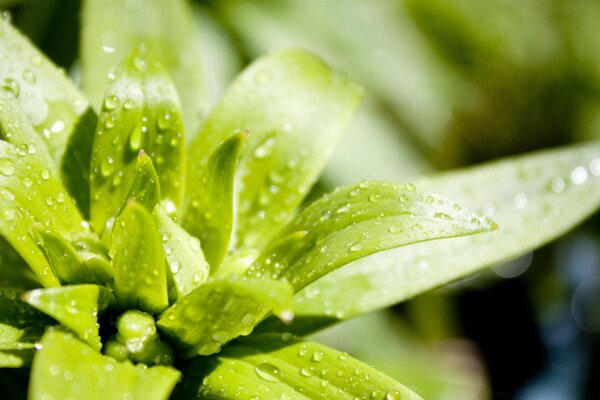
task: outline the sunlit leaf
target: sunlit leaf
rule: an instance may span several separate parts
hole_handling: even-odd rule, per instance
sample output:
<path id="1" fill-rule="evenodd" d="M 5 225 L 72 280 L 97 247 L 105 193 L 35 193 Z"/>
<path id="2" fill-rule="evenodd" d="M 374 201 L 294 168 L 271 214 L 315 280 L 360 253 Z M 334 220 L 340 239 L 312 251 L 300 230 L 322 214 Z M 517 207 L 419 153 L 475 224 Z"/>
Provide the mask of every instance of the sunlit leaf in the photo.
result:
<path id="1" fill-rule="evenodd" d="M 388 400 L 407 399 L 419 400 L 420 397 L 396 381 L 373 368 L 343 353 L 318 344 L 297 339 L 288 334 L 268 334 L 249 337 L 230 345 L 213 358 L 192 362 L 178 393 L 182 396 L 234 400 L 244 400 L 252 397 L 270 399 L 384 399 Z"/>
<path id="2" fill-rule="evenodd" d="M 298 290 L 338 267 L 373 253 L 409 244 L 435 239 L 472 234 L 492 230 L 495 226 L 490 220 L 481 217 L 438 195 L 416 189 L 412 184 L 403 185 L 390 183 L 365 181 L 358 185 L 339 189 L 311 204 L 299 214 L 280 232 L 282 250 L 275 243 L 274 248 L 262 255 L 248 271 L 249 275 L 266 274 L 274 278 L 286 278 Z M 296 243 L 290 242 L 288 235 L 296 232 L 307 232 L 297 237 Z"/>
<path id="3" fill-rule="evenodd" d="M 250 133 L 240 161 L 236 235 L 238 248 L 261 248 L 291 216 L 310 188 L 341 137 L 358 103 L 362 91 L 338 72 L 331 70 L 317 58 L 302 51 L 290 50 L 275 53 L 258 60 L 245 70 L 232 85 L 222 100 L 206 119 L 199 134 L 191 144 L 188 161 L 187 187 L 194 187 L 202 178 L 201 174 L 214 151 L 231 136 L 246 130 Z M 182 221 L 184 227 L 196 235 L 199 228 L 195 222 L 202 212 L 199 206 L 200 197 L 206 194 L 189 191 Z"/>
<path id="4" fill-rule="evenodd" d="M 193 206 L 204 212 L 197 214 L 193 223 L 201 243 L 203 251 L 209 263 L 216 271 L 227 251 L 232 231 L 234 207 L 234 179 L 239 156 L 243 145 L 247 138 L 248 133 L 240 133 L 231 137 L 218 147 L 209 159 L 203 171 L 197 171 L 196 175 L 202 178 L 188 189 L 188 196 L 192 196 L 198 200 Z"/>
<path id="5" fill-rule="evenodd" d="M 189 234 L 174 221 L 169 216 L 162 206 L 158 205 L 153 212 L 158 229 L 161 235 L 162 243 L 166 258 L 176 286 L 178 296 L 184 296 L 190 293 L 194 289 L 206 282 L 209 276 L 209 266 L 205 259 L 200 247 L 199 241 Z"/>
<path id="6" fill-rule="evenodd" d="M 103 263 L 101 259 L 94 263 L 86 262 L 82 257 L 70 243 L 58 235 L 40 228 L 37 232 L 42 240 L 39 245 L 43 250 L 55 276 L 63 283 L 71 284 L 80 283 L 93 283 L 104 284 L 108 282 L 112 279 L 112 269 L 107 261 Z M 93 258 L 99 258 L 97 255 Z"/>
<path id="7" fill-rule="evenodd" d="M 101 355 L 69 333 L 54 329 L 47 332 L 42 339 L 41 348 L 35 356 L 32 367 L 29 391 L 29 397 L 33 399 L 51 398 L 56 399 L 83 398 L 93 400 L 118 399 L 147 399 L 155 400 L 168 399 L 173 388 L 179 379 L 180 373 L 173 368 L 158 366 L 149 368 L 143 365 L 135 366 L 128 362 L 120 363 L 109 357 Z"/>
<path id="8" fill-rule="evenodd" d="M 152 313 L 160 312 L 167 307 L 168 301 L 165 254 L 162 247 L 161 236 L 151 215 L 142 205 L 131 200 L 127 204 L 116 222 L 112 233 L 110 250 L 114 265 L 115 281 L 115 296 L 121 306 L 135 308 Z"/>
<path id="9" fill-rule="evenodd" d="M 419 244 L 395 251 L 375 255 L 338 270 L 311 285 L 295 297 L 295 306 L 298 313 L 305 315 L 329 315 L 346 318 L 403 301 L 417 294 L 460 278 L 486 267 L 525 253 L 563 234 L 586 218 L 600 206 L 600 146 L 597 142 L 583 145 L 560 148 L 493 162 L 420 180 L 416 186 L 441 193 L 494 219 L 500 227 L 497 231 L 474 236 Z"/>
<path id="10" fill-rule="evenodd" d="M 37 132 L 46 149 L 37 146 L 35 151 L 50 154 L 54 165 L 45 167 L 60 172 L 62 180 L 84 214 L 87 215 L 89 204 L 88 190 L 89 162 L 91 150 L 91 140 L 96 117 L 89 107 L 87 100 L 75 87 L 62 71 L 55 66 L 25 38 L 3 19 L 0 23 L 0 29 L 3 33 L 0 39 L 0 52 L 2 59 L 0 66 L 0 82 L 3 88 L 11 92 L 18 100 L 26 117 Z"/>
<path id="11" fill-rule="evenodd" d="M 186 296 L 180 299 L 160 316 L 157 326 L 178 345 L 183 353 L 189 357 L 196 354 L 207 355 L 218 352 L 224 344 L 241 335 L 248 335 L 257 324 L 271 311 L 282 319 L 289 321 L 293 317 L 290 306 L 292 289 L 289 285 L 279 281 L 255 279 L 249 280 L 230 280 L 213 281 L 199 287 Z"/>
<path id="12" fill-rule="evenodd" d="M 151 159 L 148 156 L 142 149 L 138 155 L 136 171 L 130 188 L 126 198 L 128 199 L 132 199 L 146 207 L 149 212 L 153 211 L 155 206 L 160 202 L 161 198 L 159 179 Z"/>
<path id="13" fill-rule="evenodd" d="M 0 233 L 21 256 L 45 286 L 58 286 L 58 281 L 51 269 L 43 253 L 38 247 L 33 232 L 33 226 L 37 223 L 63 236 L 68 237 L 85 229 L 82 224 L 83 220 L 79 212 L 69 198 L 61 184 L 53 176 L 48 168 L 39 164 L 36 160 L 21 149 L 17 148 L 6 142 L 0 140 Z"/>
<path id="14" fill-rule="evenodd" d="M 66 287 L 39 289 L 27 292 L 22 296 L 23 300 L 32 306 L 55 319 L 78 335 L 80 339 L 86 342 L 97 351 L 102 347 L 99 334 L 98 313 L 108 306 L 111 295 L 109 291 L 103 287 L 95 285 L 72 285 Z"/>
<path id="15" fill-rule="evenodd" d="M 136 172 L 138 152 L 143 149 L 153 160 L 160 182 L 162 197 L 177 207 L 181 200 L 183 185 L 184 128 L 179 109 L 179 102 L 174 88 L 165 70 L 151 57 L 147 53 L 144 46 L 135 49 L 115 70 L 115 78 L 108 87 L 100 116 L 92 154 L 90 183 L 92 192 L 91 209 L 91 222 L 97 231 L 104 231 L 107 220 L 110 227 L 111 220 L 129 191 Z"/>
<path id="16" fill-rule="evenodd" d="M 107 82 L 107 75 L 112 67 L 121 61 L 134 47 L 143 42 L 150 48 L 172 77 L 182 102 L 186 125 L 191 130 L 195 130 L 198 125 L 200 111 L 206 107 L 205 91 L 209 88 L 204 85 L 202 73 L 202 64 L 199 55 L 191 9 L 185 0 L 171 0 L 168 7 L 164 6 L 164 0 L 146 0 L 142 2 L 133 2 L 125 0 L 85 0 L 82 15 L 82 36 L 81 47 L 84 87 L 93 104 L 100 104 Z"/>

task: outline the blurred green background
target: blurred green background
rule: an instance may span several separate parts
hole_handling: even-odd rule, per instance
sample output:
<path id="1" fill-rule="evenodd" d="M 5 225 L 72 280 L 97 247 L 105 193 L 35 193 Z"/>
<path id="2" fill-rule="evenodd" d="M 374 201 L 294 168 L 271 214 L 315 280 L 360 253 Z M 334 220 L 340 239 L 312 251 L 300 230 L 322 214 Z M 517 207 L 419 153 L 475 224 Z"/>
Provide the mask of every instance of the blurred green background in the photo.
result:
<path id="1" fill-rule="evenodd" d="M 199 0 L 192 2 L 196 44 L 203 64 L 203 114 L 217 101 L 233 77 L 252 60 L 264 53 L 284 47 L 298 47 L 310 50 L 363 85 L 368 93 L 346 138 L 326 170 L 315 192 L 364 179 L 409 181 L 415 176 L 557 145 L 600 138 L 600 0 L 376 0 Z M 600 319 L 600 253 L 597 217 L 556 243 L 386 311 L 349 321 L 318 335 L 320 339 L 384 370 L 428 399 L 559 399 L 598 398 L 600 394 L 598 342 Z M 79 56 L 82 2 L 77 0 L 0 0 L 0 8 L 10 10 L 14 23 L 76 80 L 81 80 Z M 149 0 L 119 0 L 132 10 Z"/>

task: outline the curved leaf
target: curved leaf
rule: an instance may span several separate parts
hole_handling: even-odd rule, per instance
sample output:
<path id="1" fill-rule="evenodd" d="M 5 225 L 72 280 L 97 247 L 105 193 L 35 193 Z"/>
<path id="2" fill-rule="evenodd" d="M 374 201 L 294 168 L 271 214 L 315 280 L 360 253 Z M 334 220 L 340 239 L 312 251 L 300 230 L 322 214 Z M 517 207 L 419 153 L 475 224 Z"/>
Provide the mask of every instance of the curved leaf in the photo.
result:
<path id="1" fill-rule="evenodd" d="M 53 176 L 48 168 L 39 164 L 36 160 L 21 149 L 17 148 L 6 142 L 0 140 L 0 233 L 20 255 L 26 262 L 45 286 L 57 286 L 58 282 L 49 265 L 42 251 L 37 246 L 33 230 L 34 224 L 39 223 L 46 228 L 64 237 L 69 237 L 78 232 L 83 231 L 87 228 L 81 216 L 62 186 Z"/>
<path id="2" fill-rule="evenodd" d="M 265 334 L 248 337 L 228 346 L 214 358 L 202 359 L 192 363 L 184 375 L 185 379 L 176 393 L 184 397 L 201 397 L 228 400 L 243 400 L 254 397 L 268 399 L 384 399 L 389 400 L 408 399 L 418 400 L 420 397 L 396 381 L 371 367 L 343 353 L 318 344 L 297 339 L 288 334 Z"/>
<path id="3" fill-rule="evenodd" d="M 276 244 L 253 264 L 247 272 L 250 276 L 266 274 L 274 278 L 285 278 L 298 290 L 326 274 L 345 264 L 373 253 L 409 244 L 435 239 L 467 235 L 491 230 L 496 227 L 489 219 L 483 218 L 436 194 L 417 190 L 413 184 L 402 185 L 382 182 L 364 182 L 357 185 L 339 189 L 309 205 L 280 232 L 281 245 Z M 295 233 L 301 232 L 294 243 L 289 237 Z"/>
<path id="4" fill-rule="evenodd" d="M 248 335 L 252 330 L 271 310 L 282 319 L 289 322 L 293 316 L 290 308 L 292 289 L 289 285 L 279 281 L 252 279 L 254 280 L 222 280 L 211 282 L 199 287 L 186 296 L 180 299 L 160 316 L 157 326 L 179 346 L 185 356 L 191 357 L 197 354 L 208 355 L 218 352 L 222 345 L 241 335 Z"/>
<path id="5" fill-rule="evenodd" d="M 239 189 L 235 231 L 238 248 L 262 248 L 281 226 L 287 222 L 310 188 L 339 140 L 358 103 L 361 90 L 338 72 L 331 70 L 317 58 L 302 51 L 289 50 L 275 53 L 256 61 L 237 78 L 222 100 L 206 119 L 200 132 L 190 146 L 188 162 L 188 189 L 182 224 L 190 232 L 197 235 L 199 227 L 194 223 L 203 211 L 199 206 L 201 198 L 207 195 L 197 186 L 211 156 L 219 146 L 234 134 L 248 130 L 250 135 L 239 165 Z"/>
<path id="6" fill-rule="evenodd" d="M 140 204 L 130 199 L 116 222 L 112 233 L 110 251 L 113 261 L 115 273 L 115 295 L 120 306 L 139 309 L 152 313 L 160 312 L 168 306 L 167 280 L 166 273 L 165 255 L 162 247 L 160 235 L 151 214 Z"/>
<path id="7" fill-rule="evenodd" d="M 99 334 L 98 313 L 108 306 L 111 295 L 107 289 L 96 285 L 73 285 L 65 287 L 38 289 L 25 293 L 22 297 L 23 301 L 55 319 L 78 335 L 80 339 L 88 343 L 94 350 L 99 351 L 102 345 Z"/>
<path id="8" fill-rule="evenodd" d="M 110 357 L 103 356 L 70 334 L 52 328 L 42 337 L 41 350 L 36 353 L 33 362 L 28 396 L 33 399 L 51 398 L 55 399 L 82 398 L 93 400 L 120 399 L 124 398 L 157 400 L 168 399 L 181 374 L 173 368 L 159 366 L 148 368 L 141 365 L 135 366 L 128 362 L 119 363 Z"/>
<path id="9" fill-rule="evenodd" d="M 147 155 L 144 150 L 140 150 L 137 161 L 136 171 L 131 186 L 127 195 L 127 199 L 132 199 L 141 204 L 150 212 L 152 212 L 161 199 L 161 194 L 158 175 L 157 174 L 151 159 Z"/>
<path id="10" fill-rule="evenodd" d="M 136 48 L 116 69 L 114 79 L 107 90 L 94 142 L 91 164 L 91 223 L 99 233 L 104 230 L 106 221 L 110 225 L 111 219 L 117 212 L 122 202 L 129 191 L 136 172 L 136 157 L 142 148 L 154 160 L 163 198 L 172 202 L 174 208 L 179 206 L 183 189 L 184 153 L 184 128 L 179 109 L 179 102 L 174 88 L 165 70 L 153 59 L 148 57 L 144 46 Z"/>
<path id="11" fill-rule="evenodd" d="M 435 190 L 491 217 L 500 225 L 497 231 L 471 237 L 424 243 L 398 250 L 375 255 L 338 270 L 311 285 L 295 297 L 295 306 L 299 315 L 328 315 L 345 318 L 397 303 L 425 291 L 463 277 L 483 268 L 509 259 L 522 254 L 560 236 L 597 210 L 600 205 L 600 144 L 595 142 L 586 144 L 538 152 L 426 178 L 418 182 L 419 187 Z"/>
<path id="12" fill-rule="evenodd" d="M 197 46 L 192 11 L 185 0 L 171 0 L 166 8 L 162 0 L 146 0 L 142 2 L 133 2 L 125 0 L 86 0 L 83 2 L 81 47 L 84 87 L 86 92 L 94 104 L 99 104 L 102 99 L 110 69 L 124 58 L 133 47 L 143 42 L 149 47 L 169 73 L 173 80 L 181 99 L 186 126 L 191 130 L 197 129 L 200 111 L 206 106 L 205 86 L 203 81 L 202 66 Z"/>
<path id="13" fill-rule="evenodd" d="M 174 221 L 167 213 L 162 206 L 157 205 L 153 213 L 159 233 L 161 234 L 162 244 L 171 273 L 172 273 L 178 296 L 185 296 L 208 280 L 210 268 L 204 257 L 197 239 L 190 235 Z"/>
<path id="14" fill-rule="evenodd" d="M 55 172 L 59 171 L 67 188 L 84 214 L 87 215 L 89 204 L 88 190 L 89 164 L 91 149 L 91 140 L 96 117 L 90 109 L 86 98 L 81 94 L 60 69 L 55 66 L 24 37 L 13 28 L 8 21 L 2 20 L 0 26 L 3 34 L 0 38 L 0 52 L 2 59 L 0 66 L 0 81 L 4 89 L 11 91 L 18 100 L 23 111 L 30 124 L 34 127 L 46 149 L 38 145 L 35 151 L 49 154 L 53 161 L 53 166 L 45 165 Z"/>

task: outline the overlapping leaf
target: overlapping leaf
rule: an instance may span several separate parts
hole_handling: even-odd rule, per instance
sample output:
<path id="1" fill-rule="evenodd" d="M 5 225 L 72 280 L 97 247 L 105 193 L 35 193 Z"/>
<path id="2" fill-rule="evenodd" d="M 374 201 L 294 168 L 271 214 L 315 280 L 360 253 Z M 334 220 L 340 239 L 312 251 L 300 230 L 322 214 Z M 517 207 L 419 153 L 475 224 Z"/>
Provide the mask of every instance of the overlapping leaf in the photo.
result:
<path id="1" fill-rule="evenodd" d="M 141 365 L 135 366 L 128 362 L 118 363 L 113 358 L 100 355 L 87 345 L 70 334 L 56 329 L 47 332 L 41 340 L 41 349 L 35 356 L 32 367 L 29 390 L 29 397 L 33 399 L 51 398 L 62 399 L 75 398 L 96 399 L 100 400 L 121 398 L 142 399 L 168 399 L 173 388 L 179 379 L 180 373 L 172 368 L 160 366 L 148 368 Z"/>
<path id="2" fill-rule="evenodd" d="M 373 253 L 409 244 L 435 239 L 459 236 L 492 230 L 496 226 L 489 220 L 479 216 L 438 195 L 416 189 L 412 184 L 403 185 L 381 182 L 366 181 L 358 185 L 340 189 L 314 202 L 294 218 L 279 234 L 284 239 L 277 243 L 257 260 L 247 273 L 251 275 L 266 274 L 274 278 L 286 278 L 298 290 L 324 275 L 345 264 Z"/>
<path id="3" fill-rule="evenodd" d="M 90 184 L 93 195 L 91 202 L 91 223 L 99 233 L 105 230 L 107 220 L 109 229 L 112 218 L 119 209 L 129 191 L 136 172 L 136 159 L 139 151 L 143 149 L 154 161 L 163 199 L 170 201 L 173 208 L 177 208 L 182 198 L 183 182 L 184 128 L 179 109 L 179 102 L 175 91 L 165 70 L 151 57 L 147 56 L 145 47 L 141 46 L 135 49 L 116 69 L 114 79 L 107 90 L 95 138 L 92 155 Z"/>
<path id="4" fill-rule="evenodd" d="M 89 162 L 91 151 L 91 140 L 96 118 L 87 101 L 79 92 L 62 71 L 55 66 L 25 38 L 3 19 L 0 23 L 2 34 L 0 38 L 0 52 L 2 59 L 0 66 L 0 82 L 4 90 L 9 90 L 18 101 L 29 124 L 35 128 L 41 140 L 29 140 L 35 147 L 28 147 L 28 150 L 50 155 L 54 165 L 48 167 L 55 172 L 60 171 L 60 176 L 84 215 L 88 214 L 89 200 L 88 193 Z M 0 118 L 1 120 L 16 122 L 25 121 L 14 115 Z M 29 127 L 22 127 L 27 131 L 20 134 L 29 134 Z"/>
<path id="5" fill-rule="evenodd" d="M 235 233 L 238 248 L 262 248 L 281 226 L 287 222 L 308 191 L 339 140 L 354 111 L 361 93 L 360 89 L 337 72 L 331 70 L 318 59 L 302 51 L 290 50 L 272 54 L 257 61 L 247 68 L 233 84 L 222 100 L 207 118 L 199 134 L 191 144 L 188 161 L 187 200 L 182 221 L 184 227 L 197 236 L 201 227 L 194 223 L 202 212 L 199 199 L 206 196 L 207 191 L 202 182 L 210 157 L 222 143 L 234 134 L 249 131 L 247 145 L 240 161 L 238 202 Z"/>
<path id="6" fill-rule="evenodd" d="M 211 282 L 199 287 L 186 296 L 180 299 L 160 316 L 157 326 L 179 346 L 183 354 L 190 357 L 196 354 L 209 355 L 218 352 L 224 344 L 241 335 L 248 335 L 257 324 L 271 311 L 282 319 L 289 322 L 293 316 L 290 309 L 292 290 L 290 286 L 280 281 L 256 279 L 248 280 L 236 280 L 230 279 Z"/>
<path id="7" fill-rule="evenodd" d="M 597 142 L 535 153 L 423 179 L 416 185 L 447 195 L 492 218 L 500 225 L 497 231 L 471 237 L 424 243 L 398 250 L 375 255 L 338 270 L 311 285 L 295 297 L 295 305 L 298 315 L 328 315 L 344 318 L 391 305 L 430 289 L 458 279 L 483 268 L 519 255 L 543 244 L 563 234 L 600 207 L 600 146 Z"/>
<path id="8" fill-rule="evenodd" d="M 395 400 L 402 399 L 417 400 L 421 398 L 402 385 L 380 372 L 342 353 L 318 344 L 297 339 L 288 334 L 266 334 L 249 337 L 230 345 L 215 357 L 211 359 L 193 362 L 186 372 L 185 379 L 177 394 L 183 397 L 201 397 L 232 400 L 244 400 L 250 398 L 279 399 L 350 399 L 365 398 Z"/>

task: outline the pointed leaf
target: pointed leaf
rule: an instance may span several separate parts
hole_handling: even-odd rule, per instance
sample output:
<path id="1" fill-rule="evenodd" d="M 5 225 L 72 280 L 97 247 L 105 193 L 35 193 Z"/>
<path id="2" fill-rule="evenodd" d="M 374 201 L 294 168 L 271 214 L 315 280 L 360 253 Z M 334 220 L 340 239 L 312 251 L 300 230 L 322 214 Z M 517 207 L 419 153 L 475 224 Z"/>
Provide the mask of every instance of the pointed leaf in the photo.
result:
<path id="1" fill-rule="evenodd" d="M 35 356 L 32 367 L 29 391 L 30 398 L 35 399 L 52 398 L 56 399 L 83 398 L 91 400 L 120 399 L 128 398 L 157 400 L 168 399 L 181 374 L 173 368 L 160 366 L 148 368 L 142 365 L 135 366 L 128 362 L 119 363 L 110 357 L 101 355 L 72 335 L 52 328 L 44 336 L 41 343 L 42 348 Z"/>
<path id="2" fill-rule="evenodd" d="M 211 282 L 199 287 L 186 296 L 180 299 L 160 316 L 157 326 L 178 345 L 185 355 L 190 357 L 196 354 L 207 355 L 218 352 L 222 345 L 241 335 L 248 335 L 256 325 L 266 316 L 268 312 L 272 311 L 282 319 L 290 321 L 293 316 L 289 307 L 292 294 L 292 290 L 290 286 L 282 282 L 276 281 L 256 279 L 252 280 L 222 280 Z"/>
<path id="3" fill-rule="evenodd" d="M 111 236 L 111 255 L 113 259 L 115 274 L 115 295 L 121 306 L 128 308 L 137 308 L 150 313 L 160 312 L 168 306 L 168 301 L 165 256 L 162 246 L 160 235 L 151 214 L 141 205 L 133 201 L 129 201 L 116 222 Z"/>
<path id="4" fill-rule="evenodd" d="M 246 149 L 242 155 L 238 176 L 240 180 L 236 228 L 237 248 L 261 248 L 290 217 L 307 193 L 338 142 L 356 107 L 361 93 L 360 89 L 337 72 L 331 70 L 318 59 L 302 51 L 289 50 L 272 54 L 253 63 L 233 84 L 220 103 L 207 118 L 200 132 L 190 146 L 188 162 L 188 190 L 182 225 L 194 235 L 201 228 L 194 223 L 203 211 L 198 207 L 200 200 L 205 194 L 201 189 L 195 190 L 210 157 L 219 146 L 234 134 L 247 130 L 250 132 Z"/>
<path id="5" fill-rule="evenodd" d="M 37 223 L 54 232 L 65 237 L 69 237 L 77 232 L 85 230 L 85 224 L 81 216 L 61 185 L 53 176 L 49 169 L 39 164 L 33 157 L 22 150 L 4 141 L 0 141 L 0 233 L 28 264 L 45 286 L 58 286 L 58 280 L 54 275 L 42 251 L 38 248 L 33 232 L 33 226 Z"/>
<path id="6" fill-rule="evenodd" d="M 206 107 L 204 94 L 208 89 L 203 82 L 202 67 L 197 45 L 192 11 L 186 0 L 171 0 L 166 8 L 162 0 L 147 0 L 143 2 L 132 3 L 126 0 L 85 0 L 82 15 L 82 36 L 81 47 L 84 87 L 86 92 L 94 104 L 99 104 L 103 96 L 109 71 L 127 55 L 131 48 L 143 42 L 150 48 L 172 77 L 182 102 L 186 126 L 191 130 L 195 130 L 198 125 L 200 111 Z"/>
<path id="7" fill-rule="evenodd" d="M 91 222 L 98 232 L 104 230 L 106 222 L 117 213 L 121 203 L 129 191 L 136 172 L 136 160 L 138 152 L 142 149 L 155 161 L 156 171 L 159 177 L 161 192 L 165 200 L 171 201 L 175 208 L 179 206 L 183 188 L 184 128 L 179 109 L 179 102 L 174 88 L 165 70 L 152 58 L 147 55 L 144 46 L 135 49 L 116 69 L 114 78 L 107 91 L 94 142 L 91 165 L 92 171 L 90 182 L 92 194 L 91 213 Z"/>
<path id="8" fill-rule="evenodd" d="M 152 212 L 161 199 L 161 194 L 160 190 L 159 179 L 151 159 L 142 149 L 138 155 L 136 171 L 126 199 L 132 199 L 141 204 L 150 212 Z"/>
<path id="9" fill-rule="evenodd" d="M 282 241 L 260 257 L 247 272 L 250 276 L 267 274 L 274 278 L 286 278 L 298 290 L 322 276 L 345 264 L 373 253 L 409 244 L 435 239 L 452 237 L 494 230 L 495 225 L 489 220 L 470 212 L 442 197 L 429 192 L 417 191 L 413 184 L 402 185 L 389 183 L 366 181 L 358 185 L 339 189 L 313 203 L 296 216 L 280 233 Z M 288 236 L 295 232 L 307 232 L 297 238 L 297 244 L 290 243 Z"/>
<path id="10" fill-rule="evenodd" d="M 195 229 L 201 242 L 203 251 L 207 260 L 212 267 L 213 273 L 217 270 L 227 251 L 232 231 L 233 223 L 234 178 L 240 152 L 248 136 L 247 131 L 233 136 L 219 146 L 209 159 L 205 169 L 201 174 L 202 180 L 196 184 L 196 190 L 203 190 L 203 195 L 198 200 L 197 208 L 205 212 L 198 214 L 194 223 Z"/>
<path id="11" fill-rule="evenodd" d="M 40 246 L 43 250 L 52 269 L 57 278 L 63 283 L 71 284 L 84 283 L 88 283 L 107 284 L 112 278 L 112 269 L 108 261 L 91 263 L 85 261 L 71 244 L 60 236 L 48 231 L 41 229 L 37 231 L 41 238 Z"/>
<path id="12" fill-rule="evenodd" d="M 389 400 L 402 399 L 421 399 L 415 393 L 381 372 L 343 353 L 318 344 L 297 339 L 288 334 L 265 334 L 246 338 L 228 346 L 214 358 L 204 359 L 193 362 L 184 374 L 185 378 L 176 394 L 185 397 L 242 400 L 253 396 L 266 399 L 385 399 Z"/>
<path id="13" fill-rule="evenodd" d="M 102 345 L 99 334 L 98 313 L 108 306 L 111 294 L 108 290 L 103 287 L 95 285 L 72 285 L 66 287 L 38 289 L 25 293 L 22 298 L 27 303 L 60 322 L 64 326 L 70 329 L 91 346 L 94 350 L 99 351 Z"/>
<path id="14" fill-rule="evenodd" d="M 162 243 L 168 265 L 172 274 L 178 297 L 187 295 L 193 290 L 206 282 L 209 276 L 209 266 L 205 259 L 200 247 L 199 241 L 195 238 L 191 236 L 172 219 L 167 213 L 162 206 L 158 205 L 154 211 L 154 217 L 162 239 Z"/>
<path id="15" fill-rule="evenodd" d="M 528 154 L 423 179 L 418 183 L 419 187 L 435 190 L 491 217 L 500 225 L 497 231 L 471 237 L 419 244 L 395 251 L 375 255 L 336 271 L 311 285 L 295 297 L 296 305 L 304 315 L 329 315 L 345 318 L 400 302 L 430 289 L 466 276 L 483 268 L 518 256 L 560 236 L 597 210 L 600 205 L 600 144 L 596 142 Z"/>
<path id="16" fill-rule="evenodd" d="M 54 166 L 45 166 L 55 172 L 59 171 L 67 188 L 84 214 L 87 215 L 89 204 L 88 190 L 89 164 L 91 149 L 91 140 L 96 117 L 90 109 L 86 98 L 79 92 L 62 71 L 55 66 L 24 37 L 13 28 L 8 21 L 1 20 L 0 27 L 3 33 L 0 39 L 0 52 L 3 61 L 0 65 L 0 81 L 4 89 L 11 91 L 18 100 L 26 117 L 37 132 L 46 149 L 38 145 L 35 151 L 51 155 Z"/>

